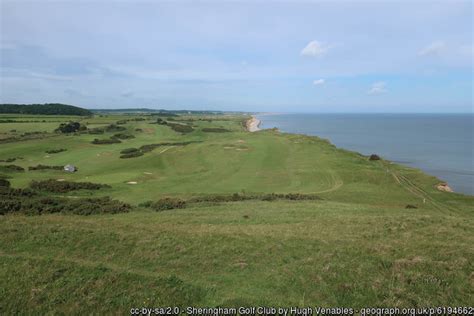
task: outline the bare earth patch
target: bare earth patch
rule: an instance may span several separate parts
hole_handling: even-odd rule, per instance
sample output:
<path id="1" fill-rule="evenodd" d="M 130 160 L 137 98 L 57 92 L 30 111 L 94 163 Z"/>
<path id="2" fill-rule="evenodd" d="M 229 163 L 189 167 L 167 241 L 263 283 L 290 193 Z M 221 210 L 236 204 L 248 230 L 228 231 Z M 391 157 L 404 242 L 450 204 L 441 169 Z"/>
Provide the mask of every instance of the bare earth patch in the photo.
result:
<path id="1" fill-rule="evenodd" d="M 448 192 L 453 192 L 453 191 L 449 186 L 447 183 L 441 183 L 437 185 L 436 188 L 441 191 Z"/>

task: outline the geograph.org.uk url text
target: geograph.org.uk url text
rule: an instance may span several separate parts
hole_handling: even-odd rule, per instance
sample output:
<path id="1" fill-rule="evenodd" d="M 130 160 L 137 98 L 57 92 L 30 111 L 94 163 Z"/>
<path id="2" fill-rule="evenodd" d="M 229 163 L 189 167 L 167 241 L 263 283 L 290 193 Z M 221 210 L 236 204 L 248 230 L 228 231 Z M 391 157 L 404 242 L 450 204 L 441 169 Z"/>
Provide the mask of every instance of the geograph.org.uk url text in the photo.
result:
<path id="1" fill-rule="evenodd" d="M 370 316 L 401 315 L 413 316 L 424 315 L 474 315 L 474 306 L 462 306 L 444 307 L 446 306 L 432 307 L 400 308 L 396 307 L 369 307 L 361 308 L 339 307 L 273 307 L 269 306 L 249 307 L 186 307 L 168 306 L 166 307 L 135 307 L 130 309 L 130 315 L 190 315 L 194 316 L 207 315 L 217 316 L 224 315 L 267 315 L 298 316 L 321 315 L 347 315 Z"/>

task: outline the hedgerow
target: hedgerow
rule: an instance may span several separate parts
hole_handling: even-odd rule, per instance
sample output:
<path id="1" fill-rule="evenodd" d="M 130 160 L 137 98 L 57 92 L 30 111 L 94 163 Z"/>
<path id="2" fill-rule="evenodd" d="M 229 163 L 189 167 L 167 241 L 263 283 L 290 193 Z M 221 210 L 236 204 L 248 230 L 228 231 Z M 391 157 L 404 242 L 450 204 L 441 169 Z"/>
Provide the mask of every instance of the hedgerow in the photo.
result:
<path id="1" fill-rule="evenodd" d="M 59 193 L 63 193 L 75 190 L 98 190 L 102 188 L 110 188 L 110 186 L 105 184 L 100 184 L 88 182 L 77 182 L 63 181 L 59 181 L 52 179 L 47 180 L 39 181 L 32 181 L 30 184 L 30 188 L 37 190 L 44 191 Z"/>

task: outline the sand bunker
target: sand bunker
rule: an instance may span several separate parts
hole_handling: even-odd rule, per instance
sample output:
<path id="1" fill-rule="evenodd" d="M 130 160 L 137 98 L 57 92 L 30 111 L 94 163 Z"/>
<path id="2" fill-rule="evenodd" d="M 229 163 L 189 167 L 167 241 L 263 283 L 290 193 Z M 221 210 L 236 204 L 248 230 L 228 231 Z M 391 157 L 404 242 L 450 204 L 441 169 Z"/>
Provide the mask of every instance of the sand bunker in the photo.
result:
<path id="1" fill-rule="evenodd" d="M 135 181 L 130 181 L 126 183 L 132 185 L 134 185 L 138 183 Z"/>

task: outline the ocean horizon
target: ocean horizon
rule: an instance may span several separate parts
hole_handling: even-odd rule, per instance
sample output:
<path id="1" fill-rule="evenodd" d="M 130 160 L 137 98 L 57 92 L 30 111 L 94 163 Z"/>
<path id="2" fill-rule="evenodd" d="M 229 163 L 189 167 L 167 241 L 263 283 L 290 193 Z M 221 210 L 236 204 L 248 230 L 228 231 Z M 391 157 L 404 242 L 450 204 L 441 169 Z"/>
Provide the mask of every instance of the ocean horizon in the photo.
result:
<path id="1" fill-rule="evenodd" d="M 388 160 L 419 169 L 444 181 L 456 192 L 470 195 L 474 195 L 474 166 L 473 157 L 474 139 L 473 134 L 474 114 L 431 114 L 359 113 L 293 113 L 281 114 L 273 113 L 255 115 L 261 122 L 259 127 L 263 129 L 275 127 L 284 132 L 303 134 L 325 138 L 338 147 L 358 152 L 365 155 L 376 154 Z"/>

